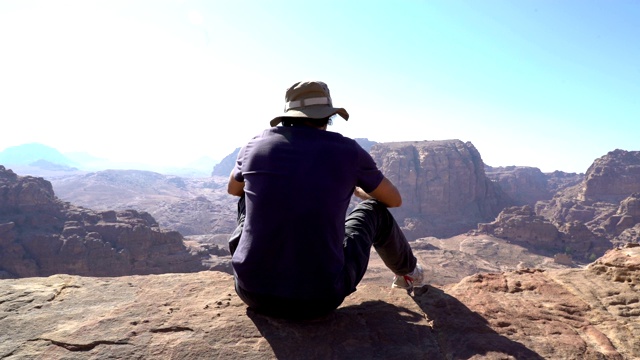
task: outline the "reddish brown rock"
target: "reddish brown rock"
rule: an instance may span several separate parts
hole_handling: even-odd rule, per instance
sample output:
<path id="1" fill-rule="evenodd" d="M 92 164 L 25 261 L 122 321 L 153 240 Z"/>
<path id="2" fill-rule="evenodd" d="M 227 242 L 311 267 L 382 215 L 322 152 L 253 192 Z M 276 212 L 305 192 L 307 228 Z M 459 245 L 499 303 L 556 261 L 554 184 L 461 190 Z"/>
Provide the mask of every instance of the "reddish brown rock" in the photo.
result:
<path id="1" fill-rule="evenodd" d="M 497 217 L 494 222 L 477 224 L 480 232 L 491 234 L 497 237 L 537 246 L 548 247 L 551 243 L 555 248 L 560 238 L 560 234 L 557 228 L 550 222 L 543 217 L 536 215 L 530 206 L 526 205 L 521 207 L 513 207 L 505 208 Z"/>
<path id="2" fill-rule="evenodd" d="M 125 358 L 129 359 L 204 358 L 229 359 L 609 359 L 634 359 L 640 357 L 640 343 L 636 341 L 640 326 L 640 307 L 638 283 L 640 276 L 640 247 L 612 250 L 587 269 L 550 270 L 526 269 L 501 273 L 484 273 L 467 277 L 455 285 L 420 287 L 412 297 L 402 290 L 390 288 L 388 283 L 365 282 L 331 315 L 311 321 L 290 321 L 261 316 L 247 309 L 234 293 L 232 276 L 217 272 L 95 278 L 64 275 L 0 281 L 0 357 L 4 359 L 42 358 L 91 359 Z"/>
<path id="3" fill-rule="evenodd" d="M 385 175 L 396 185 L 403 197 L 403 206 L 391 210 L 409 239 L 414 239 L 427 236 L 447 237 L 465 232 L 476 227 L 478 222 L 485 222 L 493 219 L 511 200 L 492 182 L 485 176 L 483 163 L 479 153 L 471 143 L 458 140 L 445 141 L 430 141 L 387 143 L 380 143 L 373 146 L 370 151 L 372 156 Z"/>
<path id="4" fill-rule="evenodd" d="M 550 200 L 553 194 L 548 185 L 547 176 L 537 168 L 520 166 L 498 167 L 485 166 L 486 176 L 493 181 L 497 182 L 503 191 L 513 199 L 515 205 L 529 205 L 533 206 L 538 200 Z"/>
<path id="5" fill-rule="evenodd" d="M 569 255 L 574 259 L 584 262 L 589 262 L 604 254 L 613 245 L 606 238 L 593 234 L 582 222 L 574 221 L 565 223 L 559 228 L 544 217 L 536 214 L 529 205 L 521 207 L 512 207 L 504 209 L 493 222 L 478 224 L 478 231 L 522 244 L 532 251 L 550 255 L 559 253 Z"/>
<path id="6" fill-rule="evenodd" d="M 595 202 L 600 201 L 612 203 L 617 203 L 619 202 L 634 192 L 640 192 L 640 151 L 627 151 L 617 149 L 600 158 L 596 159 L 587 171 L 583 189 L 581 196 L 581 200 L 593 201 Z"/>
<path id="7" fill-rule="evenodd" d="M 183 238 L 178 232 L 162 230 L 148 213 L 131 210 L 97 212 L 73 206 L 56 198 L 49 182 L 41 178 L 18 176 L 0 165 L 0 278 L 44 276 L 60 273 L 94 276 L 111 276 L 173 272 L 189 272 L 203 270 L 202 258 L 209 255 L 194 253 L 184 245 Z"/>

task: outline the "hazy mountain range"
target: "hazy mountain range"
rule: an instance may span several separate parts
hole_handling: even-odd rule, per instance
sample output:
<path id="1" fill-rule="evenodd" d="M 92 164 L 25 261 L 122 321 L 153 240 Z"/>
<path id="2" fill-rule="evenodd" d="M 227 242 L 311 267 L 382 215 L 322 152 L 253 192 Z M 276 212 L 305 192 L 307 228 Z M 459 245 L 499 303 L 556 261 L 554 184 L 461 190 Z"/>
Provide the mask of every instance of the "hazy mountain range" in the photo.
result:
<path id="1" fill-rule="evenodd" d="M 219 161 L 204 156 L 195 162 L 185 163 L 184 167 L 153 167 L 143 163 L 125 162 L 116 162 L 94 156 L 84 152 L 76 152 L 62 153 L 56 149 L 39 143 L 31 143 L 6 148 L 0 152 L 0 164 L 13 169 L 19 173 L 25 175 L 46 176 L 55 173 L 65 172 L 69 173 L 89 171 L 96 171 L 110 169 L 132 169 L 153 171 L 171 175 L 190 177 L 208 177 L 215 164 Z"/>

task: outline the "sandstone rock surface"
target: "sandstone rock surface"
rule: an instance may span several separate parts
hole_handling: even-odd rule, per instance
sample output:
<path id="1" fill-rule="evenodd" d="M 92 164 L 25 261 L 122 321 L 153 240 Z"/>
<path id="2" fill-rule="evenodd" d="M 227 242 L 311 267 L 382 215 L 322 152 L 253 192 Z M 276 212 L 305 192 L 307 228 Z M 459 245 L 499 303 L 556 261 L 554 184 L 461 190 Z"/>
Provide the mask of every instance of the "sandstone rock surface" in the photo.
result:
<path id="1" fill-rule="evenodd" d="M 188 358 L 247 359 L 590 359 L 634 359 L 640 357 L 640 343 L 636 340 L 640 327 L 640 247 L 613 250 L 585 269 L 549 270 L 525 269 L 509 272 L 472 275 L 455 284 L 441 287 L 430 285 L 417 289 L 415 295 L 374 282 L 363 283 L 334 313 L 316 320 L 299 322 L 271 318 L 253 313 L 234 294 L 231 275 L 211 271 L 194 273 L 98 278 L 61 275 L 0 281 L 0 358 L 7 359 L 184 359 Z"/>

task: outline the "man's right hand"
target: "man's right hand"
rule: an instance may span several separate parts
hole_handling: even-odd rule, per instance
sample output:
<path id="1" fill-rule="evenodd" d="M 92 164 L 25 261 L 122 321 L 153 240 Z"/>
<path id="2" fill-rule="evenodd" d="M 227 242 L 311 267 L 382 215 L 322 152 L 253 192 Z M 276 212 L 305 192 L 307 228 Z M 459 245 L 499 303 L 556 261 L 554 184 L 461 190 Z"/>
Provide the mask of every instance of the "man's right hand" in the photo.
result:
<path id="1" fill-rule="evenodd" d="M 360 187 L 356 187 L 353 194 L 357 197 L 363 200 L 373 199 L 374 198 L 365 192 Z"/>
<path id="2" fill-rule="evenodd" d="M 355 192 L 354 190 L 354 195 L 364 200 L 373 198 L 383 203 L 388 207 L 397 207 L 401 206 L 402 202 L 402 198 L 399 192 L 393 183 L 385 177 L 375 190 L 369 193 L 365 193 L 365 192 L 357 186 Z M 365 197 L 359 196 L 363 194 L 368 197 Z M 358 193 L 358 188 L 359 190 L 361 194 Z"/>

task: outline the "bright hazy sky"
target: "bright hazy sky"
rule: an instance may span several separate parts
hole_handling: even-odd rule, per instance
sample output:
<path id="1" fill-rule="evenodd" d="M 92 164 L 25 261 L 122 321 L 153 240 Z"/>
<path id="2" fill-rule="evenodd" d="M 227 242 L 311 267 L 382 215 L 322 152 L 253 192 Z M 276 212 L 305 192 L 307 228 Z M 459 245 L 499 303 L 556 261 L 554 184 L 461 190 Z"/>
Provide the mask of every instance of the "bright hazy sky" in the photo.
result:
<path id="1" fill-rule="evenodd" d="M 640 2 L 634 0 L 596 1 L 471 1 L 278 1 L 168 1 L 58 1 L 0 0 L 0 149 L 36 141 L 64 152 L 84 151 L 98 157 L 177 166 L 206 155 L 219 160 L 268 126 L 269 120 L 283 112 L 285 88 L 300 80 L 322 80 L 329 85 L 335 105 L 347 108 L 352 118 L 347 122 L 338 117 L 329 129 L 353 138 L 367 138 L 378 142 L 453 139 L 473 142 L 488 166 L 518 165 L 539 167 L 543 171 L 585 172 L 593 160 L 615 149 L 640 150 Z"/>

